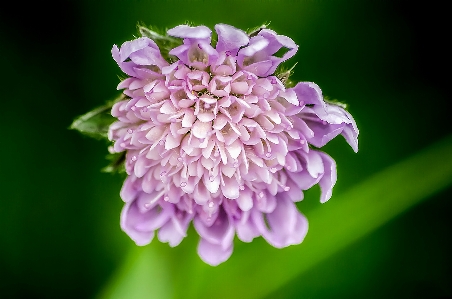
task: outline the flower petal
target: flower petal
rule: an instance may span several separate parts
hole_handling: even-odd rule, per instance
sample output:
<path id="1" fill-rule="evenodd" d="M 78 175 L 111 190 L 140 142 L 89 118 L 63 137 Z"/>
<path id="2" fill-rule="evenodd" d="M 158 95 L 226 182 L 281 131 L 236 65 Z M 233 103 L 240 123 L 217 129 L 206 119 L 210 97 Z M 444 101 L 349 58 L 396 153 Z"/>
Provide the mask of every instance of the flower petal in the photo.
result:
<path id="1" fill-rule="evenodd" d="M 211 30 L 208 27 L 204 26 L 191 27 L 186 25 L 179 25 L 167 31 L 168 35 L 181 38 L 185 38 L 202 39 L 210 38 L 211 34 Z"/>
<path id="2" fill-rule="evenodd" d="M 236 51 L 243 46 L 247 45 L 249 41 L 249 38 L 245 32 L 234 27 L 229 25 L 223 24 L 218 24 L 214 26 L 218 36 L 218 41 L 216 46 L 216 50 L 220 52 L 221 51 L 231 51 L 234 56 Z"/>

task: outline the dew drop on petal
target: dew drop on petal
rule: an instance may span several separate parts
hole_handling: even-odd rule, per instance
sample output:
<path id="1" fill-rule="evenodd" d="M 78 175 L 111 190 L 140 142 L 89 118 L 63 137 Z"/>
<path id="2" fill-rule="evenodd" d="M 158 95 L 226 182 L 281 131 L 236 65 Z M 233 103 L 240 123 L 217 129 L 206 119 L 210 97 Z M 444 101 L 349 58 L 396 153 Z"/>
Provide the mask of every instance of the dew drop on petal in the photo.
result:
<path id="1" fill-rule="evenodd" d="M 264 196 L 264 193 L 262 192 L 261 192 L 257 195 L 261 198 L 265 197 Z"/>
<path id="2" fill-rule="evenodd" d="M 290 187 L 289 186 L 285 186 L 283 187 L 284 191 L 289 191 L 290 189 Z"/>
<path id="3" fill-rule="evenodd" d="M 243 191 L 244 189 L 245 191 L 245 186 L 243 185 L 242 185 L 238 188 Z"/>
<path id="4" fill-rule="evenodd" d="M 178 157 L 177 159 L 180 163 L 181 161 L 182 163 L 183 159 L 182 157 Z"/>
<path id="5" fill-rule="evenodd" d="M 125 146 L 126 148 L 126 144 L 124 142 L 119 145 L 124 148 Z"/>
<path id="6" fill-rule="evenodd" d="M 264 155 L 269 158 L 270 158 L 272 154 L 270 153 L 272 152 L 268 152 Z"/>
<path id="7" fill-rule="evenodd" d="M 134 162 L 138 159 L 137 158 L 136 156 L 132 156 L 131 159 L 132 162 Z"/>
<path id="8" fill-rule="evenodd" d="M 169 197 L 167 196 L 165 196 L 164 199 L 164 201 L 168 202 L 169 201 Z"/>
<path id="9" fill-rule="evenodd" d="M 213 208 L 214 206 L 214 204 L 211 200 L 208 204 L 209 209 L 210 208 Z"/>
<path id="10" fill-rule="evenodd" d="M 187 182 L 181 182 L 180 185 L 180 187 L 184 187 L 187 186 Z"/>
<path id="11" fill-rule="evenodd" d="M 287 166 L 286 167 L 287 170 L 291 170 L 291 166 L 289 165 Z"/>
<path id="12" fill-rule="evenodd" d="M 209 176 L 209 181 L 213 182 L 215 179 L 216 178 L 212 175 Z"/>
<path id="13" fill-rule="evenodd" d="M 151 207 L 151 203 L 145 203 L 144 206 L 147 210 L 148 209 Z"/>
<path id="14" fill-rule="evenodd" d="M 133 132 L 133 130 L 131 129 L 129 129 L 127 130 L 128 134 L 132 134 Z"/>

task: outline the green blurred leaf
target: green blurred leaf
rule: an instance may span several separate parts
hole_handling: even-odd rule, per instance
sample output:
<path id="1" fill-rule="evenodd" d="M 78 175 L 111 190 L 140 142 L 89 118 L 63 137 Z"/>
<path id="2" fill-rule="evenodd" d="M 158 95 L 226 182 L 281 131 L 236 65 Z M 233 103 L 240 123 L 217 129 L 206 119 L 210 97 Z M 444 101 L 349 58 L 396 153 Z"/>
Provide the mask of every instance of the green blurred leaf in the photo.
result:
<path id="1" fill-rule="evenodd" d="M 98 297 L 100 299 L 135 299 L 150 298 L 167 299 L 172 298 L 172 294 L 170 268 L 166 260 L 159 257 L 155 249 L 150 246 L 145 247 L 134 247 L 129 253 L 123 264 L 117 273 L 103 291 Z"/>
<path id="2" fill-rule="evenodd" d="M 330 202 L 314 210 L 307 215 L 310 225 L 310 231 L 302 244 L 282 249 L 273 248 L 260 238 L 249 244 L 238 242 L 231 258 L 215 268 L 203 263 L 197 256 L 195 261 L 192 254 L 181 255 L 175 248 L 173 257 L 180 262 L 169 278 L 167 270 L 171 269 L 168 257 L 159 259 L 157 264 L 151 263 L 142 256 L 134 257 L 135 262 L 127 267 L 123 266 L 120 270 L 117 278 L 111 282 L 102 298 L 261 298 L 282 286 L 301 273 L 305 271 L 374 230 L 421 201 L 452 183 L 452 136 L 419 153 L 372 176 L 341 195 L 334 196 Z M 166 286 L 172 282 L 172 289 L 177 293 L 173 296 L 168 293 L 158 295 L 159 290 L 151 288 L 144 290 L 141 283 L 141 290 L 136 289 L 137 281 L 134 277 L 139 276 L 139 281 L 152 281 L 156 276 L 168 279 L 160 283 Z M 135 247 L 125 265 L 130 264 L 129 260 L 138 253 Z M 121 294 L 128 294 L 123 297 L 116 296 L 116 289 Z M 195 238 L 192 233 L 189 238 Z M 156 248 L 152 245 L 146 248 Z"/>
<path id="3" fill-rule="evenodd" d="M 178 286 L 178 289 L 184 289 L 184 294 L 178 293 L 177 298 L 231 298 L 232 294 L 238 294 L 242 298 L 260 298 L 282 286 L 298 275 L 362 237 L 371 232 L 422 200 L 439 191 L 452 183 L 452 136 L 423 151 L 372 176 L 341 195 L 334 196 L 327 204 L 331 207 L 320 206 L 307 216 L 310 226 L 307 237 L 301 245 L 293 246 L 280 250 L 264 245 L 262 239 L 244 246 L 235 252 L 230 260 L 216 268 L 200 265 L 199 270 L 195 275 L 197 279 L 184 286 Z M 259 287 L 253 286 L 259 283 Z"/>

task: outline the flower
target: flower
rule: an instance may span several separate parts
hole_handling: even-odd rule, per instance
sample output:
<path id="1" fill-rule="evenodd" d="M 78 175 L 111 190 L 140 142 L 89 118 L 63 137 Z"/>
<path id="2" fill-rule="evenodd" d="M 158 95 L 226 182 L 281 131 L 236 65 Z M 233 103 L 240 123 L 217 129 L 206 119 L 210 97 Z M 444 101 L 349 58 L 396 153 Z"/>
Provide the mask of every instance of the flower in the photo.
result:
<path id="1" fill-rule="evenodd" d="M 121 196 L 125 203 L 121 216 L 121 228 L 139 245 L 149 244 L 157 230 L 159 240 L 175 247 L 182 241 L 191 222 L 201 238 L 198 247 L 198 252 L 202 260 L 211 265 L 216 265 L 228 259 L 232 252 L 234 235 L 244 242 L 250 242 L 260 235 L 273 246 L 279 248 L 302 242 L 308 230 L 307 220 L 298 210 L 294 203 L 303 199 L 303 191 L 319 183 L 321 190 L 321 202 L 325 202 L 331 197 L 336 178 L 336 165 L 334 160 L 324 152 L 316 150 L 341 133 L 356 153 L 358 147 L 358 130 L 352 117 L 342 106 L 326 102 L 319 87 L 314 83 L 302 81 L 289 89 L 275 73 L 280 63 L 292 57 L 299 47 L 290 39 L 264 27 L 252 35 L 226 24 L 218 24 L 214 27 L 219 40 L 212 46 L 211 30 L 204 26 L 191 27 L 184 24 L 168 30 L 167 34 L 183 42 L 169 51 L 173 60 L 164 59 L 156 42 L 145 36 L 125 43 L 119 48 L 115 45 L 112 50 L 113 58 L 128 77 L 118 84 L 127 98 L 114 104 L 110 113 L 117 119 L 109 128 L 108 137 L 114 143 L 111 152 L 126 152 L 125 168 L 128 175 L 121 190 Z M 276 54 L 281 50 L 286 52 L 280 57 Z"/>

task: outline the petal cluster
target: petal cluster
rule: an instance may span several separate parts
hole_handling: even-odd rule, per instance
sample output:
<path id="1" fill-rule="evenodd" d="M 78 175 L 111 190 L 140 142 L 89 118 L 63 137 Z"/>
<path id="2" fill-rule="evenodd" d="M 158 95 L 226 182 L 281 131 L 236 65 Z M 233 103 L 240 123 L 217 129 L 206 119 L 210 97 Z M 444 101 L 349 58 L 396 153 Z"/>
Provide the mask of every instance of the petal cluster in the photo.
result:
<path id="1" fill-rule="evenodd" d="M 314 148 L 319 148 L 341 133 L 356 152 L 358 130 L 352 116 L 340 106 L 325 102 L 319 87 L 312 82 L 302 82 L 291 88 L 286 88 L 283 83 L 274 73 L 279 64 L 293 56 L 299 47 L 289 38 L 264 28 L 252 36 L 229 25 L 218 24 L 214 27 L 219 39 L 214 46 L 211 41 L 211 30 L 204 26 L 193 27 L 181 25 L 169 30 L 168 35 L 182 39 L 182 44 L 172 49 L 169 54 L 175 57 L 171 62 L 165 61 L 155 41 L 145 37 L 126 42 L 119 48 L 115 45 L 112 50 L 113 58 L 128 77 L 117 85 L 128 98 L 115 104 L 111 113 L 117 120 L 109 128 L 109 139 L 114 141 L 111 152 L 126 152 L 126 170 L 128 175 L 120 194 L 125 204 L 121 216 L 121 228 L 139 245 L 146 245 L 152 240 L 156 231 L 160 241 L 176 246 L 182 241 L 191 222 L 201 238 L 198 248 L 199 255 L 207 264 L 216 265 L 228 259 L 232 252 L 234 235 L 246 243 L 261 235 L 273 246 L 280 248 L 302 242 L 309 228 L 306 220 L 293 203 L 303 199 L 303 191 L 319 183 L 321 190 L 321 202 L 327 201 L 331 196 L 336 179 L 336 165 L 332 157 Z"/>

